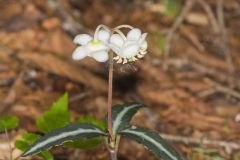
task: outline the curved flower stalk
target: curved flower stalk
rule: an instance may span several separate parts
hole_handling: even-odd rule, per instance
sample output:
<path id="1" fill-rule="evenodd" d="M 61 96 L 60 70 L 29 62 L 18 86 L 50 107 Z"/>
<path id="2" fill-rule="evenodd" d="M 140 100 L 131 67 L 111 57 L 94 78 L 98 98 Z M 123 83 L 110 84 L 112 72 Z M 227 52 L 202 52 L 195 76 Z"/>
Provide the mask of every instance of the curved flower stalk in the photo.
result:
<path id="1" fill-rule="evenodd" d="M 86 57 L 87 56 L 93 57 L 96 61 L 101 62 L 106 62 L 109 58 L 108 54 L 109 48 L 107 44 L 110 38 L 111 32 L 106 26 L 100 25 L 99 25 L 95 31 L 94 37 L 87 34 L 80 34 L 75 37 L 73 41 L 75 43 L 81 45 L 74 50 L 72 57 L 75 60 L 80 60 Z"/>
<path id="2" fill-rule="evenodd" d="M 126 36 L 120 31 L 120 27 L 115 28 L 114 31 L 116 34 L 111 35 L 109 46 L 117 55 L 118 56 L 114 57 L 114 60 L 117 60 L 117 63 L 121 63 L 125 64 L 126 63 L 135 61 L 139 58 L 143 58 L 144 56 L 147 52 L 147 43 L 145 39 L 146 39 L 147 33 L 144 33 L 142 34 L 141 30 L 137 28 L 129 27 L 127 28 L 129 28 L 131 29 Z M 125 25 L 121 28 L 126 27 L 126 25 Z"/>

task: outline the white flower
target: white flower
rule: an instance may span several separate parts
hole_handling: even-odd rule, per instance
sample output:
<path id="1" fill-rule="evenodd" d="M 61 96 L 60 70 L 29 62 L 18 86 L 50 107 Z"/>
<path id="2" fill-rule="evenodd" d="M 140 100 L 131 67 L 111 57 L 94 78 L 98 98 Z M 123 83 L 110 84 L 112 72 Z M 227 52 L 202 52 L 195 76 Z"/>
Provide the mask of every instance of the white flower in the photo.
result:
<path id="1" fill-rule="evenodd" d="M 147 53 L 146 48 L 147 50 L 147 43 L 145 39 L 146 39 L 147 33 L 142 33 L 140 29 L 127 25 L 121 25 L 117 27 L 112 30 L 116 34 L 112 34 L 108 27 L 103 25 L 99 25 L 96 30 L 94 36 L 91 36 L 87 34 L 83 34 L 77 35 L 74 39 L 74 43 L 81 45 L 74 50 L 72 57 L 73 59 L 78 60 L 82 59 L 87 56 L 93 57 L 96 60 L 100 62 L 106 62 L 109 58 L 108 52 L 110 49 L 118 55 L 113 59 L 117 60 L 117 63 L 123 63 L 131 62 L 143 57 Z M 124 35 L 122 31 L 119 30 L 123 28 L 127 28 L 132 29 L 128 32 L 127 36 Z"/>
<path id="2" fill-rule="evenodd" d="M 108 53 L 109 48 L 107 45 L 108 42 L 110 38 L 110 31 L 106 29 L 102 29 L 100 30 L 96 29 L 94 37 L 87 34 L 80 34 L 75 37 L 73 41 L 75 43 L 81 45 L 75 49 L 72 55 L 72 58 L 75 60 L 80 60 L 86 57 L 87 56 L 93 57 L 96 61 L 101 62 L 106 62 L 108 59 L 109 58 Z"/>
<path id="3" fill-rule="evenodd" d="M 136 28 L 132 28 L 128 33 L 126 37 L 122 34 L 113 34 L 110 39 L 110 45 L 109 43 L 110 48 L 119 56 L 114 57 L 115 60 L 118 60 L 117 63 L 125 63 L 137 60 L 137 58 L 141 58 L 146 54 L 147 44 L 146 40 L 147 33 L 144 33 L 142 34 L 140 29 Z"/>

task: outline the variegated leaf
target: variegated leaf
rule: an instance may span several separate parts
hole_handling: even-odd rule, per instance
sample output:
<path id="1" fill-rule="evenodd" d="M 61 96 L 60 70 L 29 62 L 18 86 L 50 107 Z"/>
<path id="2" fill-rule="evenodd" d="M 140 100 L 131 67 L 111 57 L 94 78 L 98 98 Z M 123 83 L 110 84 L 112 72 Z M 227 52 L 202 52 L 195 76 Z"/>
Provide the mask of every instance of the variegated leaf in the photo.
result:
<path id="1" fill-rule="evenodd" d="M 120 131 L 119 134 L 129 138 L 133 139 L 142 144 L 149 150 L 155 154 L 158 158 L 165 160 L 181 160 L 181 156 L 176 152 L 174 148 L 169 145 L 165 140 L 160 137 L 159 133 L 151 131 L 150 130 L 134 126 L 130 127 Z"/>
<path id="2" fill-rule="evenodd" d="M 84 123 L 82 124 L 69 124 L 68 126 L 54 130 L 45 135 L 32 144 L 30 147 L 22 156 L 23 157 L 41 152 L 42 150 L 51 148 L 53 146 L 60 145 L 64 143 L 64 142 L 71 141 L 79 140 L 96 137 L 105 135 L 104 131 L 98 127 L 92 124 Z"/>
<path id="3" fill-rule="evenodd" d="M 137 103 L 133 103 L 131 104 L 127 104 L 117 105 L 113 106 L 112 110 L 113 130 L 114 136 L 117 132 L 117 131 L 122 129 L 129 125 L 129 121 L 130 122 L 132 118 L 139 109 L 143 107 L 143 104 Z"/>

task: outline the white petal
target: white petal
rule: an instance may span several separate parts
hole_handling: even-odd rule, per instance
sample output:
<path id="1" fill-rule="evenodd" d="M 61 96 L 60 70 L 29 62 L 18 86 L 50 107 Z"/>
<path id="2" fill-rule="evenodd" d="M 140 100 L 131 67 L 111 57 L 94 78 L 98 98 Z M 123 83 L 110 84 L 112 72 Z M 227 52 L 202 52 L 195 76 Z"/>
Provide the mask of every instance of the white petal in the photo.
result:
<path id="1" fill-rule="evenodd" d="M 128 32 L 127 37 L 128 40 L 133 40 L 138 41 L 140 39 L 141 35 L 141 30 L 137 28 L 133 28 L 132 30 Z"/>
<path id="2" fill-rule="evenodd" d="M 119 47 L 120 49 L 123 45 L 124 41 L 122 37 L 118 34 L 113 34 L 110 39 L 110 43 L 111 43 Z"/>
<path id="3" fill-rule="evenodd" d="M 113 44 L 109 44 L 109 46 L 112 50 L 114 52 L 121 57 L 122 57 L 121 54 L 121 49 L 117 46 Z"/>
<path id="4" fill-rule="evenodd" d="M 90 55 L 97 61 L 100 62 L 106 62 L 107 61 L 109 57 L 108 58 L 108 53 L 105 51 L 98 51 L 100 52 L 95 52 Z"/>
<path id="5" fill-rule="evenodd" d="M 146 40 L 147 34 L 148 33 L 143 33 L 140 38 L 139 43 L 141 44 Z"/>
<path id="6" fill-rule="evenodd" d="M 105 42 L 107 42 L 109 40 L 110 36 L 110 30 L 103 29 L 99 30 L 99 31 L 97 35 L 97 38 L 102 41 Z"/>
<path id="7" fill-rule="evenodd" d="M 140 47 L 142 50 L 146 50 L 148 46 L 147 42 L 148 41 L 144 40 L 141 45 Z"/>
<path id="8" fill-rule="evenodd" d="M 73 41 L 74 43 L 82 45 L 86 45 L 87 43 L 93 39 L 90 35 L 86 34 L 80 34 L 76 36 Z"/>
<path id="9" fill-rule="evenodd" d="M 85 47 L 81 46 L 82 47 L 77 47 L 74 51 L 72 55 L 72 58 L 75 60 L 80 60 L 87 56 L 88 55 L 88 51 Z"/>
<path id="10" fill-rule="evenodd" d="M 125 58 L 129 58 L 134 56 L 138 54 L 139 50 L 139 46 L 135 43 L 131 43 L 133 44 L 130 44 L 124 47 L 123 51 L 123 55 Z"/>
<path id="11" fill-rule="evenodd" d="M 107 50 L 109 47 L 102 42 L 99 41 L 99 43 L 88 43 L 86 46 L 87 49 L 91 52 L 95 52 L 101 50 Z"/>

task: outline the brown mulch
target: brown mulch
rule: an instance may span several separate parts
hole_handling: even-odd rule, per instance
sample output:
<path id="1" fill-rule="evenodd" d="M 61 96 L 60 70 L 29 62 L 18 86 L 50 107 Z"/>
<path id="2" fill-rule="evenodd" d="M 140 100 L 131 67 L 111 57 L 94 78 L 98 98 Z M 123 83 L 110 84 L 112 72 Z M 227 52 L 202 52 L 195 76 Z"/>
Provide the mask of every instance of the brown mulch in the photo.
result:
<path id="1" fill-rule="evenodd" d="M 164 3 L 151 1 L 147 2 L 138 0 L 128 1 L 122 0 L 118 1 L 102 0 L 62 0 L 56 1 L 46 0 L 12 1 L 2 0 L 0 6 L 0 115 L 10 114 L 18 116 L 21 120 L 19 128 L 11 134 L 13 139 L 19 138 L 23 130 L 36 131 L 34 123 L 35 118 L 39 116 L 61 95 L 67 91 L 70 95 L 69 107 L 75 118 L 81 114 L 92 114 L 98 118 L 103 118 L 107 110 L 107 64 L 98 63 L 90 58 L 77 62 L 71 59 L 72 52 L 75 47 L 72 40 L 75 35 L 84 32 L 91 33 L 98 24 L 105 24 L 112 27 L 122 24 L 130 24 L 138 27 L 148 33 L 149 52 L 145 58 L 132 65 L 115 65 L 113 103 L 136 101 L 146 103 L 147 109 L 139 112 L 133 122 L 142 126 L 157 130 L 161 133 L 185 138 L 206 139 L 214 141 L 234 142 L 240 146 L 240 122 L 235 119 L 240 113 L 240 55 L 240 16 L 239 9 L 240 5 L 237 0 L 230 0 L 224 6 L 225 23 L 227 32 L 227 41 L 221 40 L 222 33 L 214 32 L 207 14 L 197 4 L 187 16 L 198 16 L 204 20 L 198 23 L 188 18 L 181 25 L 179 29 L 175 32 L 171 42 L 171 51 L 169 57 L 165 58 L 161 45 L 162 38 L 159 34 L 164 35 L 175 21 L 163 15 L 161 9 Z M 212 144 L 186 144 L 180 137 L 180 141 L 167 140 L 186 157 L 194 156 L 198 160 L 213 160 L 200 151 L 215 149 L 215 154 L 227 160 L 240 160 L 240 151 Z M 107 159 L 108 154 L 104 146 L 94 150 L 86 151 L 54 149 L 56 159 L 102 160 Z M 142 159 L 151 160 L 156 158 L 137 143 L 124 139 L 121 143 L 119 154 L 119 160 L 127 160 Z M 0 147 L 0 159 L 6 151 L 4 134 L 0 134 L 0 141 L 4 142 Z M 216 1 L 211 0 L 206 2 L 215 13 L 216 10 Z M 230 55 L 231 65 L 226 59 Z M 16 150 L 16 158 L 20 153 Z M 229 65 L 233 66 L 233 72 Z"/>

